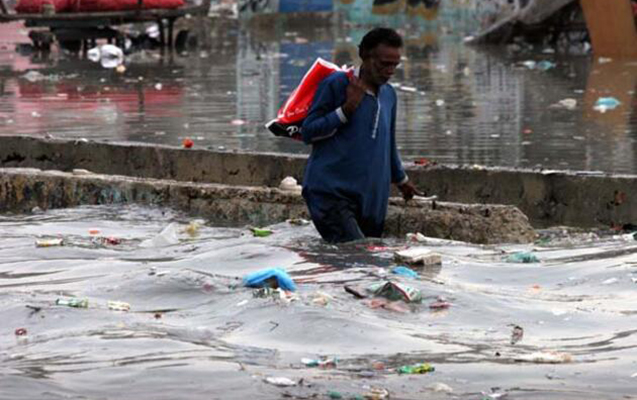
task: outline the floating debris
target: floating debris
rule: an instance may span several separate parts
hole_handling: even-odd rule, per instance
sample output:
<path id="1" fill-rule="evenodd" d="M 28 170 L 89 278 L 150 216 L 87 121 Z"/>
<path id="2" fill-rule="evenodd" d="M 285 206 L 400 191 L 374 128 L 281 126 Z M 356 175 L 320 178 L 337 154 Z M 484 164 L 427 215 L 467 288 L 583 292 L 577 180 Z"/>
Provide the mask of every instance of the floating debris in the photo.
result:
<path id="1" fill-rule="evenodd" d="M 296 386 L 297 382 L 285 377 L 268 377 L 263 380 L 268 383 L 277 386 Z"/>
<path id="2" fill-rule="evenodd" d="M 430 250 L 424 247 L 413 247 L 408 249 L 395 252 L 395 258 L 400 262 L 404 262 L 410 264 L 419 264 L 427 266 L 434 265 L 441 265 L 442 262 L 441 255 Z"/>
<path id="3" fill-rule="evenodd" d="M 61 237 L 57 239 L 51 239 L 37 240 L 36 243 L 36 247 L 51 247 L 62 246 L 64 245 L 64 241 Z"/>
<path id="4" fill-rule="evenodd" d="M 556 364 L 561 363 L 568 363 L 572 362 L 572 358 L 571 354 L 567 353 L 552 351 L 546 352 L 536 352 L 528 354 L 519 355 L 514 358 L 515 361 L 538 363 Z"/>
<path id="5" fill-rule="evenodd" d="M 596 102 L 593 109 L 602 113 L 604 113 L 609 110 L 613 110 L 618 107 L 622 103 L 614 97 L 600 97 Z"/>
<path id="6" fill-rule="evenodd" d="M 511 335 L 511 345 L 514 345 L 519 342 L 523 338 L 524 332 L 523 328 L 517 325 L 514 325 L 513 328 Z"/>

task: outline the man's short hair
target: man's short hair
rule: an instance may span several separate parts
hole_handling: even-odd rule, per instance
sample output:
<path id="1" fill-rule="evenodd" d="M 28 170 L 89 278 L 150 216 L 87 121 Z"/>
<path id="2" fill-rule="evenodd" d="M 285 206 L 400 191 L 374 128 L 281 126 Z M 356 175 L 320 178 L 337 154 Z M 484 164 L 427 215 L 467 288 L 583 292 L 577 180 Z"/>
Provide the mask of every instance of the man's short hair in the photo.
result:
<path id="1" fill-rule="evenodd" d="M 381 44 L 384 44 L 391 47 L 400 48 L 403 46 L 403 41 L 400 35 L 394 30 L 390 28 L 378 27 L 366 33 L 359 45 L 359 55 L 362 60 L 368 57 L 371 51 Z"/>

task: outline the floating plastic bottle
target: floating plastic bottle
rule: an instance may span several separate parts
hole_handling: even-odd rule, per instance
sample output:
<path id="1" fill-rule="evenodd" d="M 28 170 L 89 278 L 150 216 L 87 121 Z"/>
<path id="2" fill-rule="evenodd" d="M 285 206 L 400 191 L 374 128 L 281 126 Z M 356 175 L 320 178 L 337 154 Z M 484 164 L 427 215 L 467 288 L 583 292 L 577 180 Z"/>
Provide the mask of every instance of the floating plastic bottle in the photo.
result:
<path id="1" fill-rule="evenodd" d="M 416 364 L 403 366 L 398 369 L 398 374 L 423 374 L 435 371 L 435 368 L 431 365 L 427 363 L 420 363 Z"/>
<path id="2" fill-rule="evenodd" d="M 88 308 L 88 299 L 69 298 L 71 299 L 57 299 L 56 301 L 56 305 L 60 305 L 77 308 Z"/>
<path id="3" fill-rule="evenodd" d="M 302 358 L 301 361 L 305 366 L 310 367 L 331 368 L 336 368 L 338 361 L 336 358 L 324 358 L 318 359 Z"/>
<path id="4" fill-rule="evenodd" d="M 130 304 L 126 303 L 127 302 L 115 301 L 108 301 L 107 305 L 110 310 L 119 311 L 129 311 L 130 309 Z"/>
<path id="5" fill-rule="evenodd" d="M 50 247 L 61 246 L 65 243 L 64 242 L 62 238 L 57 238 L 59 239 L 51 239 L 37 240 L 36 243 L 36 247 Z"/>
<path id="6" fill-rule="evenodd" d="M 258 237 L 265 237 L 270 236 L 273 232 L 272 230 L 264 228 L 251 228 L 251 230 L 253 234 L 253 236 Z"/>
<path id="7" fill-rule="evenodd" d="M 507 257 L 506 261 L 512 263 L 536 263 L 540 262 L 538 258 L 532 253 L 528 252 L 519 252 L 512 254 Z"/>

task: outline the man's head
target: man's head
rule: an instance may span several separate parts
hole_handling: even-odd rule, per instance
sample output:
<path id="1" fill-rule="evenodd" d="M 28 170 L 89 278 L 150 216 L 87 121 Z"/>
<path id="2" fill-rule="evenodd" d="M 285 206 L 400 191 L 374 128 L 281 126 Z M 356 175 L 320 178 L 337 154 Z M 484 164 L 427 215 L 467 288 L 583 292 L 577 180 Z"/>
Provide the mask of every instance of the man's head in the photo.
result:
<path id="1" fill-rule="evenodd" d="M 359 56 L 363 62 L 362 66 L 367 78 L 375 85 L 379 86 L 387 82 L 393 75 L 400 62 L 401 54 L 403 43 L 401 36 L 395 31 L 389 28 L 374 28 L 364 36 L 359 46 Z"/>

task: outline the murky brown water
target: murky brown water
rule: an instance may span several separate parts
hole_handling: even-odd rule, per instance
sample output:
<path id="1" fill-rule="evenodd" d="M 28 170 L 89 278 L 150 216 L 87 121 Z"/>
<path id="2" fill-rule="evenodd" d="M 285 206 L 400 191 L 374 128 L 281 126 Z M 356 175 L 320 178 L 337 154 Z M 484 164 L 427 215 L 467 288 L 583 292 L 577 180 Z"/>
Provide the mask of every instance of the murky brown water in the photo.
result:
<path id="1" fill-rule="evenodd" d="M 209 44 L 185 53 L 160 54 L 156 51 L 136 52 L 126 57 L 126 72 L 122 74 L 56 50 L 50 56 L 18 54 L 15 47 L 17 41 L 28 43 L 26 32 L 15 25 L 0 25 L 5 33 L 0 36 L 0 135 L 29 135 L 135 141 L 180 145 L 184 138 L 192 138 L 198 146 L 244 150 L 307 153 L 307 146 L 272 136 L 262 125 L 271 119 L 317 55 L 341 64 L 354 62 L 357 44 L 368 28 L 340 26 L 308 29 L 260 29 L 229 24 L 227 28 L 217 29 Z M 420 26 L 401 25 L 406 39 L 405 60 L 394 82 L 416 92 L 399 90 L 398 143 L 405 160 L 424 157 L 443 163 L 471 164 L 637 173 L 637 120 L 635 112 L 635 88 L 637 81 L 637 60 L 601 62 L 590 56 L 572 56 L 546 53 L 543 49 L 511 53 L 506 48 L 478 49 L 463 45 L 464 32 L 450 19 Z M 602 113 L 592 108 L 599 97 L 613 96 L 621 102 L 619 108 Z M 556 66 L 546 71 L 525 67 L 523 61 L 550 61 Z M 576 105 L 573 110 L 555 106 L 562 99 L 575 99 Z M 24 77 L 29 70 L 45 75 L 33 83 Z"/>
<path id="2" fill-rule="evenodd" d="M 328 391 L 338 391 L 346 398 L 368 394 L 374 386 L 389 390 L 392 399 L 493 399 L 505 397 L 512 399 L 627 399 L 637 397 L 637 341 L 635 295 L 637 241 L 623 237 L 554 233 L 535 245 L 478 246 L 459 242 L 426 245 L 443 256 L 442 266 L 425 268 L 416 280 L 390 274 L 394 249 L 410 245 L 406 240 L 387 240 L 381 243 L 334 246 L 323 245 L 312 226 L 297 227 L 282 223 L 271 227 L 275 233 L 267 238 L 253 238 L 247 229 L 203 226 L 195 238 L 181 231 L 178 244 L 144 248 L 141 241 L 155 237 L 171 221 L 182 231 L 190 220 L 165 210 L 130 207 L 83 207 L 32 214 L 0 216 L 0 316 L 3 321 L 0 338 L 0 399 L 105 399 L 118 398 L 161 399 L 188 398 L 192 399 L 299 398 L 328 398 Z M 276 266 L 287 270 L 298 284 L 298 299 L 290 303 L 254 297 L 250 288 L 230 288 L 246 273 Z M 422 304 L 399 305 L 400 311 L 371 307 L 367 300 L 358 300 L 343 290 L 345 285 L 363 288 L 387 278 L 418 288 L 424 296 Z M 431 363 L 436 371 L 425 375 L 398 375 L 395 368 L 417 362 Z M 534 252 L 540 263 L 518 264 L 506 262 L 506 254 L 521 250 Z M 337 357 L 337 368 L 322 369 L 303 366 L 302 358 Z M 54 305 L 56 299 L 74 296 L 90 300 L 88 310 Z M 67 241 L 64 247 L 35 248 L 36 239 L 62 237 Z M 285 377 L 302 384 L 281 389 L 263 381 L 269 377 Z M 552 357 L 550 351 L 561 353 L 563 364 L 529 362 L 528 357 Z M 108 310 L 109 299 L 130 303 L 130 312 Z M 431 310 L 430 305 L 442 297 L 452 306 L 445 310 Z M 100 244 L 94 237 L 112 237 L 123 240 L 117 245 Z M 523 337 L 513 345 L 511 337 L 515 324 L 523 328 Z M 26 336 L 13 335 L 16 328 L 26 328 Z"/>

